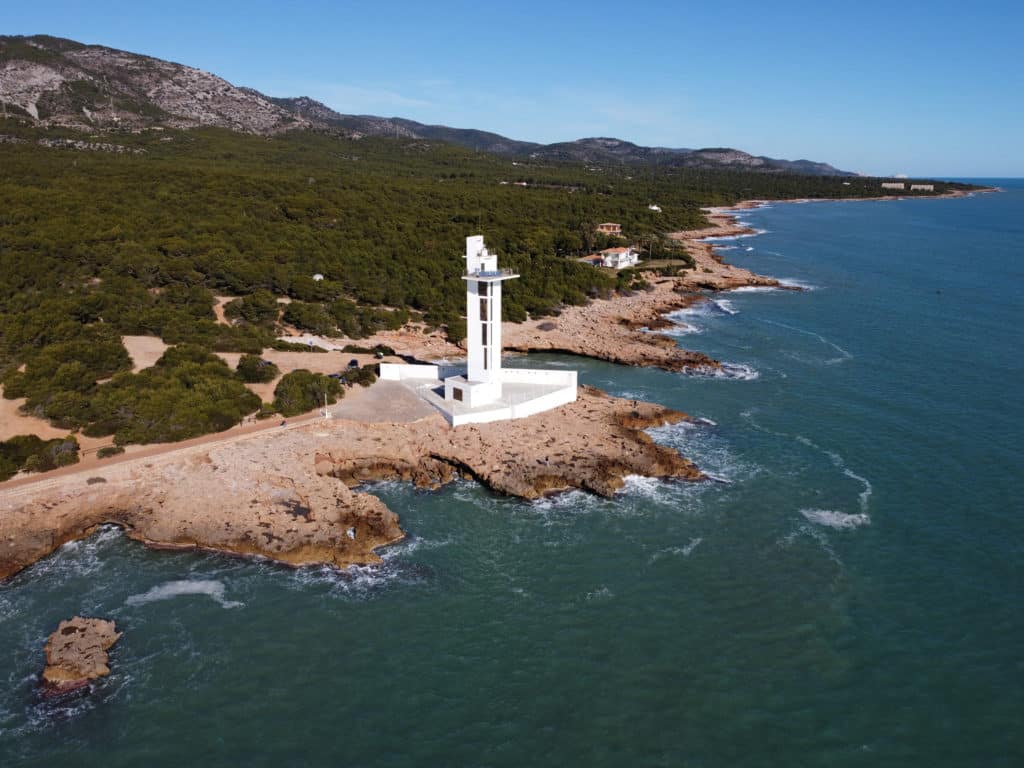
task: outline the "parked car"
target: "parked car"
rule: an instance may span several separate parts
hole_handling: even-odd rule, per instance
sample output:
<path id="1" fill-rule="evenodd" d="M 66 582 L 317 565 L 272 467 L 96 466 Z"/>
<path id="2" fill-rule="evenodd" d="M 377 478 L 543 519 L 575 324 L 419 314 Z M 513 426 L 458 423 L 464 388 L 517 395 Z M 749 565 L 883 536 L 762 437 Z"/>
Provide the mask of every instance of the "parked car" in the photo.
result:
<path id="1" fill-rule="evenodd" d="M 348 369 L 356 369 L 360 367 L 360 362 L 356 359 L 351 359 L 348 364 Z"/>

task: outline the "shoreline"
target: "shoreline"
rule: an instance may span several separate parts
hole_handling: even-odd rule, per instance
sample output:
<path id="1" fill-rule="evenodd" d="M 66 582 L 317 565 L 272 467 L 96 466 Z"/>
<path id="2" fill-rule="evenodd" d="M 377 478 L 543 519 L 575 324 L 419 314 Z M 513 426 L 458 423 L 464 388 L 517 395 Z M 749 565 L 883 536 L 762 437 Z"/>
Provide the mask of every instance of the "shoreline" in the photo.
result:
<path id="1" fill-rule="evenodd" d="M 434 489 L 460 476 L 473 478 L 494 491 L 530 500 L 575 487 L 609 497 L 622 485 L 627 474 L 700 480 L 705 475 L 676 451 L 656 445 L 641 429 L 688 419 L 686 415 L 657 405 L 617 399 L 587 387 L 580 387 L 580 400 L 539 417 L 451 430 L 437 414 L 403 422 L 318 419 L 316 411 L 296 418 L 286 429 L 258 423 L 180 443 L 150 445 L 100 464 L 74 465 L 37 476 L 16 476 L 0 486 L 0 580 L 10 577 L 66 543 L 89 535 L 103 524 L 119 525 L 129 537 L 155 549 L 198 550 L 267 558 L 291 566 L 326 564 L 342 567 L 381 562 L 375 550 L 405 538 L 396 515 L 376 497 L 353 488 L 375 479 L 401 479 Z M 692 253 L 696 268 L 674 277 L 658 277 L 648 270 L 649 287 L 564 309 L 558 316 L 504 325 L 507 352 L 559 352 L 691 374 L 732 375 L 720 361 L 680 347 L 674 338 L 656 331 L 677 325 L 663 316 L 705 300 L 700 291 L 721 291 L 750 286 L 803 290 L 726 263 L 709 239 L 757 235 L 758 231 L 738 222 L 735 213 L 782 201 L 748 200 L 729 207 L 707 208 L 709 227 L 669 234 Z M 437 334 L 415 334 L 403 329 L 364 339 L 363 344 L 390 343 L 401 353 L 445 352 L 458 347 L 438 343 Z M 201 515 L 193 508 L 197 495 L 207 502 Z M 937 197 L 962 197 L 975 193 L 958 191 Z"/>
<path id="2" fill-rule="evenodd" d="M 529 500 L 576 488 L 609 498 L 624 486 L 627 475 L 694 481 L 706 479 L 698 468 L 675 450 L 656 443 L 643 429 L 690 420 L 686 414 L 654 404 L 612 397 L 583 385 L 577 401 L 545 413 L 519 420 L 450 428 L 439 413 L 403 422 L 320 419 L 285 430 L 252 433 L 70 473 L 0 490 L 0 580 L 7 579 L 68 543 L 89 536 L 102 525 L 118 525 L 129 538 L 154 549 L 215 552 L 235 556 L 263 557 L 287 566 L 328 565 L 340 568 L 381 563 L 377 550 L 406 538 L 396 514 L 361 485 L 378 480 L 401 480 L 434 490 L 460 477 L 474 479 L 492 491 Z M 391 381 L 374 384 L 399 398 L 405 387 Z"/>

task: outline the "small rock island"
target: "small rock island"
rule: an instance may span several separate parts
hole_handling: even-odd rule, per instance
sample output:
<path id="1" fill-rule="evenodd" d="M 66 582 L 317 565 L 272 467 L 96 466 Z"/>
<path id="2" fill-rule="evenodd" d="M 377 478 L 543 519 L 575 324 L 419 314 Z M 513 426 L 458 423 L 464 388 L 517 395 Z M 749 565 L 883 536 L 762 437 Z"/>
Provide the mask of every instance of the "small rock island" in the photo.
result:
<path id="1" fill-rule="evenodd" d="M 86 689 L 93 680 L 110 674 L 108 651 L 123 634 L 117 631 L 113 621 L 76 616 L 60 622 L 56 631 L 49 636 L 45 649 L 47 663 L 41 675 L 42 691 L 44 697 L 50 698 L 63 696 Z"/>

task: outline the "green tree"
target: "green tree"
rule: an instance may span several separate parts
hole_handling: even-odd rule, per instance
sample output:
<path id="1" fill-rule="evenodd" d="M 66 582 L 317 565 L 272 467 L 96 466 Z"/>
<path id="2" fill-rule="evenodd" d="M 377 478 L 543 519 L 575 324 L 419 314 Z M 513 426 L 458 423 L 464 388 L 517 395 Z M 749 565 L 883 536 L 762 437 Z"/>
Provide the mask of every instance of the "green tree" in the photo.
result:
<path id="1" fill-rule="evenodd" d="M 276 386 L 274 393 L 274 406 L 283 416 L 293 416 L 335 403 L 340 398 L 344 396 L 344 391 L 336 379 L 304 369 L 299 369 L 286 374 Z"/>

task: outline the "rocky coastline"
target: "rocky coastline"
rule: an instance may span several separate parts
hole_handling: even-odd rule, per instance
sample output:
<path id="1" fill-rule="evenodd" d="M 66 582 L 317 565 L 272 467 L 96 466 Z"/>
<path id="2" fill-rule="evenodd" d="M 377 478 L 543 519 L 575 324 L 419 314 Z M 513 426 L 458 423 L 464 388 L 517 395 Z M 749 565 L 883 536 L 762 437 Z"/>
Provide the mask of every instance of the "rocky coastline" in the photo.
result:
<path id="1" fill-rule="evenodd" d="M 515 421 L 450 428 L 439 413 L 406 424 L 323 419 L 290 429 L 265 431 L 78 472 L 0 491 L 0 578 L 8 578 L 72 540 L 86 537 L 103 524 L 119 525 L 128 537 L 156 549 L 201 550 L 267 558 L 289 566 L 379 564 L 377 549 L 405 538 L 397 516 L 376 497 L 357 489 L 364 482 L 387 479 L 407 480 L 422 488 L 436 488 L 459 477 L 474 478 L 494 491 L 527 499 L 574 488 L 610 497 L 630 474 L 698 481 L 705 476 L 675 450 L 656 444 L 642 429 L 688 419 L 685 414 L 652 404 L 615 398 L 584 386 L 577 401 L 550 412 Z"/>

